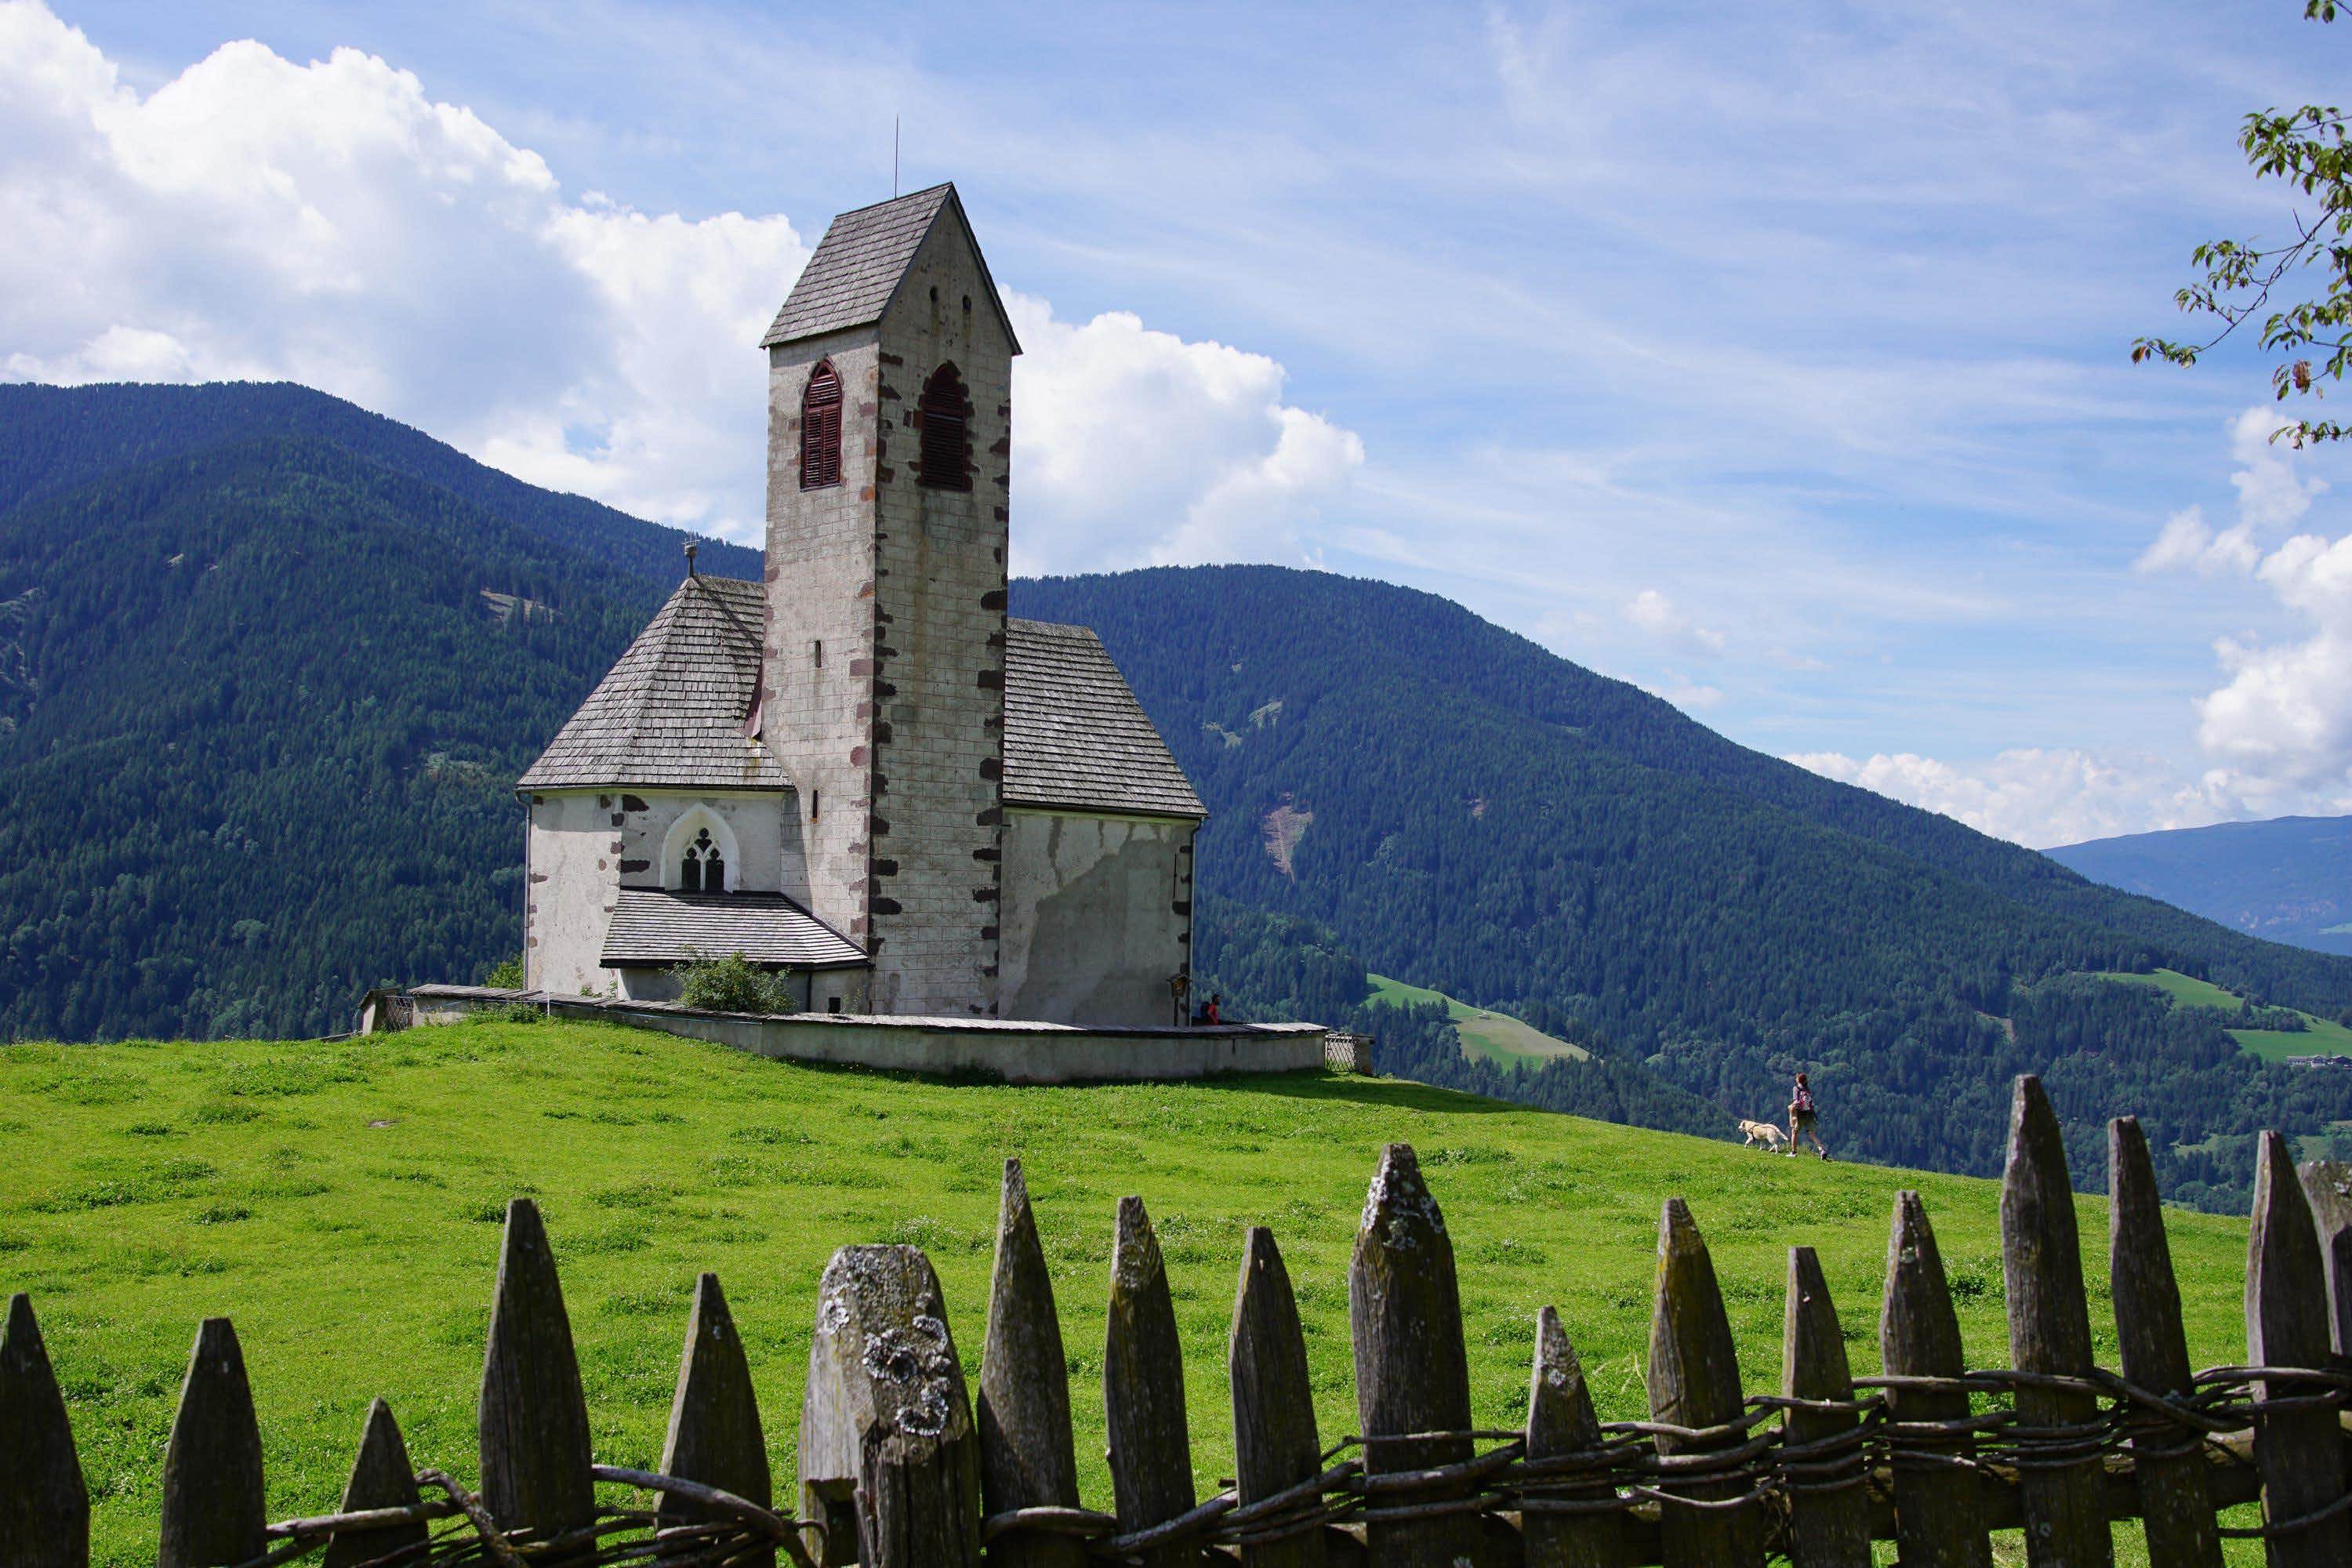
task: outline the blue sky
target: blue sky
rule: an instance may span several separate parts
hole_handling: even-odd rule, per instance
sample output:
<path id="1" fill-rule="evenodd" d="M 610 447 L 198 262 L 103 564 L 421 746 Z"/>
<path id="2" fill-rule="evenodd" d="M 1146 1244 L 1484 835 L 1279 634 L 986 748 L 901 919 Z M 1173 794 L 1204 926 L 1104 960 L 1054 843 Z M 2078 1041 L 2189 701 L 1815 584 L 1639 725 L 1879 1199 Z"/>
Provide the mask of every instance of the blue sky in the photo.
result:
<path id="1" fill-rule="evenodd" d="M 2191 374 L 2126 363 L 2136 332 L 2168 329 L 2189 246 L 2216 233 L 2278 231 L 2284 204 L 2248 178 L 2232 141 L 2245 110 L 2329 96 L 2352 43 L 2280 0 L 2236 5 L 1241 7 L 128 5 L 0 5 L 0 210 L 33 238 L 0 264 L 0 374 L 22 379 L 291 374 L 394 414 L 520 474 L 747 539 L 760 508 L 760 363 L 743 331 L 773 308 L 831 213 L 889 195 L 892 114 L 902 117 L 904 187 L 955 179 L 1030 343 L 1016 390 L 1015 563 L 1034 571 L 1234 558 L 1313 563 L 1440 591 L 1580 662 L 1650 687 L 1733 737 L 2035 844 L 2236 816 L 2352 808 L 2352 561 L 2332 454 L 2297 458 L 2264 445 L 2261 363 L 2225 353 Z"/>

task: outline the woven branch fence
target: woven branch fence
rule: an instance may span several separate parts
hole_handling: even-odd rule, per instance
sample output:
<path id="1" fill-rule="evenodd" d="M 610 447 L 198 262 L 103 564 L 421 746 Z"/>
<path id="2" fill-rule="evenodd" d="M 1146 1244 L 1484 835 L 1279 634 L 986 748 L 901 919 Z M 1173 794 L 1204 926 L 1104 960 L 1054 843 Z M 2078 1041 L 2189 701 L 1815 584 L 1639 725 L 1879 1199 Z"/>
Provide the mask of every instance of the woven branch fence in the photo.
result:
<path id="1" fill-rule="evenodd" d="M 2133 1120 L 2110 1124 L 2111 1270 L 2120 1367 L 2095 1366 L 2074 1208 L 2059 1125 L 2037 1079 L 2017 1082 L 2000 1209 L 2012 1369 L 1969 1370 L 1933 1230 L 1916 1193 L 1896 1197 L 1878 1324 L 1885 1375 L 1852 1377 L 1838 1318 L 1811 1248 L 1790 1249 L 1784 1353 L 1777 1393 L 1748 1394 L 1705 1240 L 1680 1198 L 1664 1205 L 1647 1374 L 1650 1419 L 1601 1423 L 1557 1314 L 1538 1314 L 1526 1427 L 1475 1429 L 1456 1279 L 1447 1226 L 1408 1146 L 1390 1145 L 1373 1174 L 1349 1269 L 1359 1434 L 1330 1441 L 1317 1429 L 1299 1316 L 1274 1236 L 1254 1227 L 1244 1242 L 1229 1345 L 1235 1476 L 1213 1498 L 1196 1496 L 1176 1322 L 1160 1252 L 1139 1199 L 1118 1205 L 1103 1364 L 1111 1507 L 1080 1501 L 1061 1326 L 1018 1162 L 1007 1162 L 980 1379 L 968 1390 L 934 1270 L 913 1247 L 845 1247 L 823 1276 L 800 1425 L 798 1506 L 777 1504 L 746 1357 L 715 1276 L 700 1278 L 659 1472 L 598 1465 L 558 1277 L 536 1207 L 519 1198 L 509 1208 L 480 1395 L 476 1484 L 412 1462 L 389 1407 L 373 1405 L 339 1510 L 272 1524 L 264 1512 L 262 1448 L 237 1337 L 221 1318 L 200 1328 L 163 1465 L 160 1568 L 320 1563 L 331 1568 L 642 1564 L 778 1568 L 1251 1564 L 1251 1568 L 1741 1565 L 1779 1554 L 1805 1568 L 1864 1568 L 1886 1539 L 1912 1568 L 1990 1568 L 1990 1530 L 2021 1527 L 2034 1565 L 2109 1563 L 2113 1521 L 2139 1518 L 2155 1564 L 2218 1565 L 2225 1535 L 2259 1535 L 2270 1563 L 2297 1568 L 2352 1563 L 2344 1411 L 2352 1384 L 2352 1183 L 2343 1166 L 2295 1166 L 2276 1133 L 2262 1137 L 2245 1289 L 2250 1364 L 2192 1371 L 2147 1144 Z M 66 1412 L 27 1299 L 16 1296 L 0 1345 L 0 1568 L 84 1568 L 89 1507 Z M 2260 1499 L 2263 1525 L 2223 1530 L 2218 1511 Z"/>

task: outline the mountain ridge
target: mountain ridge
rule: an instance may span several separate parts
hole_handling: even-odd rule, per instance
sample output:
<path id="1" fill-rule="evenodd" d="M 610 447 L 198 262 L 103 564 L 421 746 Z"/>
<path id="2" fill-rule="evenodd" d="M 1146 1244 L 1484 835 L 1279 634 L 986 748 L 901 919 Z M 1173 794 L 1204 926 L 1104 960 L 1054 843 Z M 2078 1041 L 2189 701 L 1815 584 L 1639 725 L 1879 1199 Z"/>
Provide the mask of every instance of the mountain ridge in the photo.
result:
<path id="1" fill-rule="evenodd" d="M 2252 935 L 2336 954 L 2352 954 L 2352 817 L 2300 816 L 2113 837 L 2046 850 L 2052 858 L 2098 882 L 2156 898 Z"/>

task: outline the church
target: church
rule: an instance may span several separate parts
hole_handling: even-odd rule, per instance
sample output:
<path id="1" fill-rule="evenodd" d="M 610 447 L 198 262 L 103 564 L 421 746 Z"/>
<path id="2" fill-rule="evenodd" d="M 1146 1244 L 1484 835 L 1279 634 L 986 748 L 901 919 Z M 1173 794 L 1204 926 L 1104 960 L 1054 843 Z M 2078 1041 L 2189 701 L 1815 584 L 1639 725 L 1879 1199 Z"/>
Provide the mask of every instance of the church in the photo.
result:
<path id="1" fill-rule="evenodd" d="M 676 996 L 679 963 L 735 953 L 787 975 L 804 1010 L 1128 1027 L 1178 1024 L 1190 973 L 1193 841 L 1204 807 L 1102 645 L 1089 629 L 1010 618 L 1007 592 L 1013 330 L 953 186 L 940 185 L 835 217 L 761 342 L 769 359 L 768 488 L 761 582 L 687 576 L 516 785 L 529 811 L 524 979 L 539 992 L 659 1000 Z"/>

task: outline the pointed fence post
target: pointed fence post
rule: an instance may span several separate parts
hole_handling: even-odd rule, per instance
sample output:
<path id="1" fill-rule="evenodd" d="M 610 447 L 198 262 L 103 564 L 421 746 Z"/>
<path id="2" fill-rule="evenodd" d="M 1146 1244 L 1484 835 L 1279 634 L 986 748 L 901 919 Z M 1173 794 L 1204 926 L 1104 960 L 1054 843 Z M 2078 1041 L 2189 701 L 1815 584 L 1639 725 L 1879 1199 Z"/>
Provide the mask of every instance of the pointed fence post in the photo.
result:
<path id="1" fill-rule="evenodd" d="M 1053 1289 L 1019 1159 L 1005 1160 L 977 1407 L 983 1506 L 990 1516 L 1034 1507 L 1077 1508 L 1079 1501 L 1066 1356 Z M 1084 1568 L 1084 1544 L 1072 1535 L 1021 1530 L 1001 1536 L 989 1548 L 989 1562 L 1008 1568 Z"/>
<path id="2" fill-rule="evenodd" d="M 204 1320 L 193 1350 L 164 1461 L 158 1568 L 228 1568 L 259 1556 L 267 1547 L 261 1445 L 248 1381 L 237 1338 L 227 1318 Z"/>
<path id="3" fill-rule="evenodd" d="M 1247 1231 L 1229 1340 L 1229 1374 L 1235 1447 L 1236 1503 L 1242 1508 L 1279 1495 L 1321 1474 L 1321 1452 L 1302 1330 L 1289 1278 L 1270 1228 L 1254 1226 Z M 1324 1568 L 1328 1556 L 1320 1525 L 1286 1539 L 1241 1548 L 1244 1568 Z M 1305 1500 L 1309 1507 L 1319 1506 L 1320 1495 Z"/>
<path id="4" fill-rule="evenodd" d="M 2122 1376 L 2129 1383 L 2160 1395 L 2184 1398 L 2194 1391 L 2179 1294 L 2168 1249 L 2152 1163 L 2143 1131 L 2135 1118 L 2119 1118 L 2109 1124 L 2110 1276 Z M 2202 1436 L 2191 1428 L 2154 1426 L 2133 1437 L 2132 1447 L 2149 1562 L 2186 1568 L 2221 1568 L 2223 1560 L 2211 1504 Z"/>
<path id="5" fill-rule="evenodd" d="M 1104 1363 L 1105 1424 L 1117 1518 L 1123 1534 L 1169 1521 L 1191 1510 L 1195 1502 L 1182 1376 L 1181 1344 L 1161 1255 L 1142 1199 L 1128 1195 L 1118 1205 Z M 1145 1568 L 1177 1568 L 1198 1560 L 1198 1545 L 1178 1543 L 1138 1554 Z"/>
<path id="6" fill-rule="evenodd" d="M 1527 1497 L 1522 1507 L 1525 1568 L 1622 1568 L 1635 1560 L 1625 1537 L 1625 1513 L 1614 1508 L 1587 1508 L 1616 1500 L 1615 1487 L 1604 1481 L 1574 1486 L 1572 1470 Z M 1531 1464 L 1568 1455 L 1587 1453 L 1602 1447 L 1604 1437 L 1580 1362 L 1555 1310 L 1548 1305 L 1538 1312 L 1530 1389 L 1525 1458 Z"/>
<path id="7" fill-rule="evenodd" d="M 89 1501 L 67 1411 L 27 1295 L 17 1292 L 10 1300 L 5 1330 L 0 1330 L 0 1542 L 10 1542 L 6 1560 L 16 1568 L 88 1568 Z"/>
<path id="8" fill-rule="evenodd" d="M 2312 1209 L 2326 1272 L 2332 1349 L 2338 1371 L 2352 1363 L 2352 1164 L 2335 1161 L 2315 1161 L 2299 1165 L 2298 1174 Z"/>
<path id="9" fill-rule="evenodd" d="M 772 1479 L 746 1354 L 715 1272 L 700 1273 L 687 1332 L 660 1468 L 664 1475 L 709 1485 L 766 1509 L 772 1506 Z M 657 1514 L 663 1528 L 732 1517 L 719 1510 L 665 1493 Z M 741 1568 L 774 1568 L 774 1548 L 747 1549 L 729 1559 Z"/>
<path id="10" fill-rule="evenodd" d="M 494 1521 L 506 1531 L 528 1531 L 541 1542 L 593 1523 L 596 1512 L 588 1416 L 568 1319 L 548 1236 L 534 1201 L 518 1197 L 509 1203 L 478 1405 L 482 1501 Z"/>
<path id="11" fill-rule="evenodd" d="M 1369 1510 L 1442 1503 L 1471 1494 L 1469 1484 L 1383 1489 L 1382 1477 L 1466 1462 L 1473 1454 L 1467 1365 L 1454 1258 L 1443 1214 L 1423 1181 L 1412 1146 L 1395 1142 L 1384 1148 L 1370 1188 L 1351 1259 L 1349 1299 Z M 1448 1568 L 1482 1560 L 1482 1529 L 1475 1512 L 1439 1512 L 1425 1517 L 1370 1521 L 1366 1527 L 1370 1561 L 1378 1568 Z"/>
<path id="12" fill-rule="evenodd" d="M 1784 1462 L 1790 1488 L 1790 1556 L 1793 1568 L 1869 1568 L 1872 1555 L 1865 1451 L 1861 1445 L 1859 1414 L 1790 1407 L 1784 1416 Z M 1784 1322 L 1783 1394 L 1791 1399 L 1842 1404 L 1853 1402 L 1854 1392 L 1841 1327 L 1815 1249 L 1801 1246 L 1790 1248 Z M 1799 1448 L 1815 1450 L 1804 1458 L 1794 1457 Z"/>
<path id="13" fill-rule="evenodd" d="M 979 1451 L 975 1428 L 937 1276 L 920 1249 L 908 1246 L 851 1246 L 835 1252 L 821 1281 L 800 1430 L 800 1477 L 804 1504 L 827 1529 L 826 1563 L 856 1562 L 866 1568 L 972 1568 L 981 1562 Z"/>
<path id="14" fill-rule="evenodd" d="M 1683 1198 L 1665 1201 L 1659 1227 L 1657 1279 L 1646 1378 L 1652 1421 L 1691 1429 L 1719 1428 L 1738 1421 L 1745 1413 L 1736 1348 L 1707 1247 Z M 1726 1568 L 1761 1562 L 1763 1549 L 1761 1511 L 1752 1504 L 1726 1510 L 1686 1507 L 1661 1504 L 1661 1533 L 1666 1564 Z M 1745 1444 L 1745 1432 L 1733 1431 L 1699 1437 L 1656 1436 L 1660 1458 L 1670 1462 Z M 1749 1484 L 1742 1478 L 1663 1482 L 1660 1490 L 1702 1502 L 1738 1497 Z"/>
<path id="15" fill-rule="evenodd" d="M 2247 1339 L 2251 1362 L 2257 1366 L 2316 1369 L 2325 1365 L 2330 1350 L 2325 1272 L 2316 1226 L 2283 1138 L 2266 1130 L 2260 1138 L 2245 1294 Z M 2264 1521 L 2272 1529 L 2304 1519 L 2336 1502 L 2347 1491 L 2346 1466 L 2337 1411 L 2329 1405 L 2258 1414 L 2255 1424 L 2255 1456 L 2263 1479 Z M 2271 1537 L 2266 1542 L 2271 1568 L 2313 1568 L 2352 1562 L 2352 1515 L 2339 1515 Z M 2274 1379 L 2261 1385 L 2263 1401 L 2289 1400 L 2320 1392 L 2312 1384 Z"/>
<path id="16" fill-rule="evenodd" d="M 2007 1315 L 2013 1367 L 2021 1372 L 2086 1379 L 2093 1366 L 2091 1334 L 2072 1187 L 2060 1125 L 2038 1076 L 2028 1074 L 2015 1079 L 2000 1211 Z M 2029 1562 L 2035 1568 L 2107 1568 L 2114 1559 L 2106 1513 L 2099 1404 L 2095 1394 L 2020 1384 L 2014 1396 L 2021 1441 L 2038 1429 L 2050 1434 L 2051 1450 L 2021 1467 L 2020 1479 Z"/>
<path id="17" fill-rule="evenodd" d="M 374 1398 L 367 1414 L 361 1444 L 339 1505 L 339 1513 L 415 1506 L 423 1501 L 400 1429 L 386 1401 Z M 357 1568 L 398 1552 L 423 1545 L 430 1540 L 429 1528 L 423 1521 L 370 1530 L 340 1532 L 331 1537 L 321 1560 L 322 1568 Z"/>
<path id="18" fill-rule="evenodd" d="M 1889 1376 L 1952 1379 L 1965 1372 L 1963 1347 L 1946 1276 L 1923 1203 L 1916 1191 L 1897 1193 L 1887 1255 L 1880 1325 L 1881 1361 Z M 1924 1454 L 1916 1458 L 1896 1458 L 1893 1478 L 1899 1556 L 1907 1568 L 1991 1568 L 1990 1548 L 1981 1519 L 1978 1474 L 1964 1464 L 1937 1463 Z M 1898 1386 L 1886 1389 L 1889 1414 L 1896 1423 L 1927 1423 L 1962 1419 L 1970 1414 L 1967 1392 Z M 1973 1441 L 1963 1434 L 1932 1449 L 1963 1459 L 1972 1452 Z"/>

